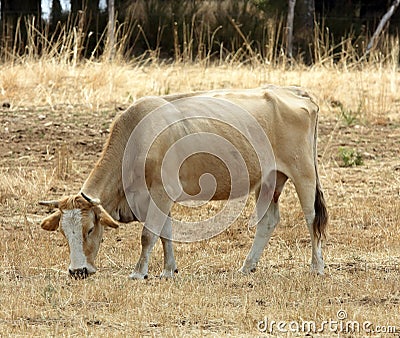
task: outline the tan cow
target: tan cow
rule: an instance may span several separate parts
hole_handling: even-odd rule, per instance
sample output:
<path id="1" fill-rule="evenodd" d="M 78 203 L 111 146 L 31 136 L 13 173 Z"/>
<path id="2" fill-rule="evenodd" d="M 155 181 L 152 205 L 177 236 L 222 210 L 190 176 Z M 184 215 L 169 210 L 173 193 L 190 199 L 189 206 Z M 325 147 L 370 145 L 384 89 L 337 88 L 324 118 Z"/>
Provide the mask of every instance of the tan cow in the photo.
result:
<path id="1" fill-rule="evenodd" d="M 59 209 L 43 220 L 41 225 L 44 230 L 56 230 L 59 226 L 69 243 L 70 257 L 69 273 L 74 277 L 84 277 L 96 271 L 94 263 L 102 237 L 104 226 L 118 227 L 118 222 L 127 222 L 138 219 L 144 222 L 141 238 L 142 249 L 140 257 L 130 277 L 134 279 L 147 278 L 149 257 L 156 240 L 161 237 L 164 253 L 164 268 L 161 276 L 170 277 L 177 271 L 172 244 L 172 239 L 180 239 L 172 225 L 170 211 L 173 203 L 192 199 L 221 200 L 241 197 L 254 190 L 257 200 L 257 229 L 251 249 L 240 271 L 246 273 L 254 271 L 262 253 L 279 219 L 279 196 L 288 178 L 294 183 L 310 233 L 312 249 L 311 270 L 323 275 L 324 265 L 321 249 L 321 239 L 324 235 L 328 217 L 317 169 L 317 119 L 318 107 L 309 95 L 300 88 L 267 86 L 262 88 L 247 90 L 221 90 L 160 97 L 147 97 L 137 101 L 114 121 L 111 131 L 100 158 L 78 194 L 55 201 L 39 202 Z M 205 174 L 211 174 L 216 185 L 201 185 Z M 266 146 L 260 150 L 260 145 L 268 143 L 270 150 Z M 170 183 L 178 179 L 178 184 Z"/>

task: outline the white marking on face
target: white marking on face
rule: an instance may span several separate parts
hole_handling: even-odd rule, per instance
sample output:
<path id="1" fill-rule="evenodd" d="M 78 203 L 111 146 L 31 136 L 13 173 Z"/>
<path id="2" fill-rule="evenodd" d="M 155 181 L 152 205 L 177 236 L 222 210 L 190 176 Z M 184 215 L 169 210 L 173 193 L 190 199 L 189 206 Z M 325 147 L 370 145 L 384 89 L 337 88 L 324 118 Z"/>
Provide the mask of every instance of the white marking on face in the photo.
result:
<path id="1" fill-rule="evenodd" d="M 61 222 L 62 229 L 69 244 L 70 252 L 70 270 L 79 269 L 84 267 L 88 267 L 88 262 L 83 250 L 83 243 L 82 220 L 82 214 L 80 209 L 74 209 L 70 210 L 65 210 L 62 215 Z"/>

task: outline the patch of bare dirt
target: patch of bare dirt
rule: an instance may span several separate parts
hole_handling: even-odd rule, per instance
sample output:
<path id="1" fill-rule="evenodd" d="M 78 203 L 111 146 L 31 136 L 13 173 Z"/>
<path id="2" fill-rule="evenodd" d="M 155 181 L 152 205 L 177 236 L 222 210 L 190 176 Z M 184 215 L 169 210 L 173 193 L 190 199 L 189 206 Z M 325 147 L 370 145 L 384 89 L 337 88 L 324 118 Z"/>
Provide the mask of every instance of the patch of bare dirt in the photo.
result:
<path id="1" fill-rule="evenodd" d="M 100 112 L 92 112 L 80 107 L 67 107 L 51 110 L 47 108 L 21 108 L 13 109 L 1 108 L 0 113 L 0 151 L 1 155 L 0 164 L 2 168 L 35 167 L 54 167 L 58 152 L 62 151 L 64 156 L 69 156 L 77 166 L 92 164 L 100 152 L 108 134 L 110 125 L 117 113 L 116 109 L 107 108 Z"/>

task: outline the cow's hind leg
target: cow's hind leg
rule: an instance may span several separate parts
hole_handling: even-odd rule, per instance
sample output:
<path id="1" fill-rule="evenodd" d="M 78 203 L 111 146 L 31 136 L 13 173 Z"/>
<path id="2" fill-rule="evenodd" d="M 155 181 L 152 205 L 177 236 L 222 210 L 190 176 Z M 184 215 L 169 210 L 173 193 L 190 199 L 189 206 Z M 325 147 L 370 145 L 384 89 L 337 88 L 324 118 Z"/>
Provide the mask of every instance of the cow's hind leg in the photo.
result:
<path id="1" fill-rule="evenodd" d="M 163 278 L 170 278 L 174 276 L 174 273 L 178 272 L 175 260 L 174 255 L 172 240 L 172 232 L 171 217 L 168 217 L 166 221 L 163 229 L 161 235 L 161 239 L 163 247 L 164 255 L 164 267 L 160 277 Z"/>
<path id="2" fill-rule="evenodd" d="M 276 181 L 272 183 L 276 185 L 266 189 L 268 192 L 268 196 L 260 196 L 260 190 L 256 191 L 257 207 L 258 219 L 261 219 L 257 224 L 255 237 L 251 248 L 246 258 L 240 271 L 244 273 L 254 272 L 264 249 L 268 242 L 274 230 L 280 219 L 279 208 L 279 196 L 282 191 L 287 179 L 287 176 L 278 171 L 276 174 Z M 267 210 L 265 212 L 265 207 L 266 203 L 270 203 Z M 265 201 L 262 201 L 263 197 Z"/>
<path id="3" fill-rule="evenodd" d="M 133 272 L 130 274 L 129 278 L 134 279 L 143 279 L 147 278 L 148 272 L 148 264 L 151 252 L 157 240 L 160 236 L 165 225 L 167 226 L 166 231 L 170 231 L 168 227 L 171 227 L 168 216 L 172 205 L 172 202 L 162 193 L 151 191 L 151 196 L 154 197 L 150 201 L 144 226 L 142 230 L 141 239 L 141 254 Z M 168 254 L 165 258 L 171 266 L 174 265 L 174 258 L 169 256 L 172 250 L 172 243 L 168 243 L 166 248 L 164 244 L 164 250 L 167 249 Z"/>
<path id="4" fill-rule="evenodd" d="M 276 171 L 275 173 L 268 176 L 267 184 L 270 188 L 266 189 L 268 195 L 260 196 L 260 190 L 256 190 L 257 208 L 257 212 L 259 221 L 257 225 L 255 237 L 251 248 L 246 258 L 240 271 L 246 274 L 250 272 L 254 272 L 264 249 L 268 242 L 274 230 L 280 219 L 279 206 L 279 197 L 283 189 L 288 177 L 280 171 Z M 269 204 L 268 208 L 265 213 L 265 207 Z M 273 177 L 273 181 L 269 180 Z"/>
<path id="5" fill-rule="evenodd" d="M 246 274 L 250 272 L 254 272 L 264 249 L 268 242 L 275 228 L 279 221 L 279 202 L 271 201 L 267 211 L 258 223 L 257 225 L 255 237 L 251 248 L 239 272 L 241 272 Z"/>
<path id="6" fill-rule="evenodd" d="M 324 273 L 324 263 L 322 253 L 321 242 L 321 238 L 317 236 L 314 232 L 313 224 L 315 217 L 315 209 L 314 205 L 316 196 L 316 179 L 314 175 L 311 175 L 311 177 L 297 177 L 293 180 L 300 202 L 303 211 L 310 235 L 311 239 L 312 252 L 311 267 L 311 271 L 318 274 L 323 275 Z M 313 171 L 315 169 L 312 167 Z"/>

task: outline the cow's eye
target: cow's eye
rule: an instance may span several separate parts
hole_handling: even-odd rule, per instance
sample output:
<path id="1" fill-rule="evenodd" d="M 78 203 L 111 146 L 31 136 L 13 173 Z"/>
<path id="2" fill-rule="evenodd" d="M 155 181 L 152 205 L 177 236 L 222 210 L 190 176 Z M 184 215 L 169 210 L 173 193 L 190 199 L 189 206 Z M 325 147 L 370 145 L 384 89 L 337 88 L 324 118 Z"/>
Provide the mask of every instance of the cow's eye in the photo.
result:
<path id="1" fill-rule="evenodd" d="M 88 235 L 89 235 L 93 232 L 94 228 L 93 226 L 90 230 L 89 228 Z"/>

